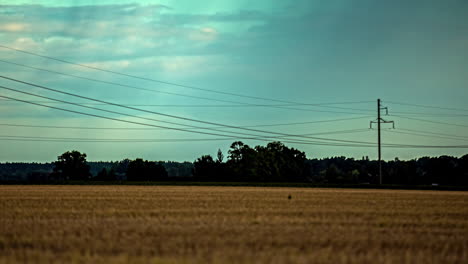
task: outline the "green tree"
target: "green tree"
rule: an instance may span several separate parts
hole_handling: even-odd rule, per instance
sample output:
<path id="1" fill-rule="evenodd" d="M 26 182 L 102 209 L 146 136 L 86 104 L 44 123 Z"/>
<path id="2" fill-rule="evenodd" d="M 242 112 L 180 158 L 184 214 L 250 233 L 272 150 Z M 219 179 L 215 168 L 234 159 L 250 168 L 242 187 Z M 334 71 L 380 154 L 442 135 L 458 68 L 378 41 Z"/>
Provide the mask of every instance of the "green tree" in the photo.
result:
<path id="1" fill-rule="evenodd" d="M 55 174 L 59 176 L 59 178 L 66 180 L 89 180 L 90 176 L 89 166 L 87 165 L 86 158 L 86 154 L 75 150 L 72 151 L 68 151 L 59 156 L 58 155 L 58 160 L 54 164 L 55 166 L 53 170 Z"/>

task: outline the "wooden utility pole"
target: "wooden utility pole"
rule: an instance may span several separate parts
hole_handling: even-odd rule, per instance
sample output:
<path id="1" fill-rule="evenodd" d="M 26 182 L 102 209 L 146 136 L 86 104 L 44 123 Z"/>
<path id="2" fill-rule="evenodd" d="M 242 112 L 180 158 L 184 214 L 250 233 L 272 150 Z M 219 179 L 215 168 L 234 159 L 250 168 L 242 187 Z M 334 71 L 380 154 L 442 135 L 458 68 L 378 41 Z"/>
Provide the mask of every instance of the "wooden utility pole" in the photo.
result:
<path id="1" fill-rule="evenodd" d="M 382 122 L 381 115 L 381 101 L 379 98 L 377 101 L 377 115 L 378 133 L 378 156 L 379 174 L 379 184 L 382 184 L 382 173 L 381 154 L 381 120 Z"/>
<path id="2" fill-rule="evenodd" d="M 382 155 L 381 146 L 381 124 L 384 123 L 390 123 L 394 126 L 392 127 L 395 128 L 395 124 L 394 121 L 387 121 L 381 118 L 381 110 L 385 110 L 386 111 L 386 115 L 388 115 L 388 108 L 386 107 L 382 107 L 381 103 L 381 99 L 377 99 L 377 120 L 375 121 L 371 121 L 370 127 L 372 128 L 372 124 L 378 123 L 377 124 L 378 136 L 378 156 L 379 176 L 379 184 L 383 184 L 382 169 L 382 164 L 381 153 Z"/>

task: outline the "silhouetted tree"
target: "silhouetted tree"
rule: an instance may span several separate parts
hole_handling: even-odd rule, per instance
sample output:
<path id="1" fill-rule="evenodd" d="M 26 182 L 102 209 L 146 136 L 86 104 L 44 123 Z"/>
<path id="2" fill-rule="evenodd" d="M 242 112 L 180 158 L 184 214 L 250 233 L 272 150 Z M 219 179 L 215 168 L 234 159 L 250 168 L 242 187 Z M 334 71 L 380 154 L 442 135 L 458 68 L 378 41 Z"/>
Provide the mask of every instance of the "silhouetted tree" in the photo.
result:
<path id="1" fill-rule="evenodd" d="M 218 163 L 222 163 L 224 158 L 224 156 L 221 150 L 222 149 L 218 149 L 217 155 L 217 159 L 216 162 Z"/>
<path id="2" fill-rule="evenodd" d="M 289 148 L 280 142 L 272 142 L 265 146 L 258 146 L 251 148 L 247 145 L 239 141 L 232 143 L 229 153 L 227 165 L 227 169 L 229 170 L 233 180 L 262 181 L 307 181 L 307 176 L 306 174 L 307 170 L 306 157 L 305 153 L 293 148 Z"/>
<path id="3" fill-rule="evenodd" d="M 197 180 L 205 181 L 214 180 L 216 176 L 217 170 L 217 164 L 213 159 L 211 155 L 203 155 L 203 156 L 199 158 L 194 162 L 193 175 Z"/>
<path id="4" fill-rule="evenodd" d="M 460 158 L 459 163 L 459 172 L 457 173 L 458 177 L 456 183 L 456 184 L 460 185 L 464 185 L 467 186 L 468 184 L 468 155 L 464 155 L 464 156 Z"/>
<path id="5" fill-rule="evenodd" d="M 237 141 L 232 143 L 229 151 L 228 152 L 229 156 L 228 157 L 227 166 L 231 174 L 229 178 L 235 181 L 258 181 L 256 172 L 258 159 L 256 151 L 247 145 L 240 141 Z"/>
<path id="6" fill-rule="evenodd" d="M 167 172 L 163 165 L 155 162 L 145 161 L 140 158 L 136 159 L 136 160 L 129 162 L 128 167 L 126 172 L 127 180 L 132 181 L 152 181 L 165 180 L 167 177 Z"/>
<path id="7" fill-rule="evenodd" d="M 215 160 L 211 155 L 202 156 L 193 162 L 157 162 L 152 162 L 139 159 L 133 161 L 126 159 L 119 162 L 86 162 L 86 155 L 76 151 L 66 152 L 59 156 L 57 161 L 49 164 L 29 163 L 0 163 L 0 182 L 51 182 L 65 180 L 89 180 L 91 170 L 95 180 L 106 180 L 125 179 L 121 176 L 127 175 L 129 180 L 151 181 L 169 179 L 166 169 L 170 171 L 173 180 L 189 180 L 212 181 L 228 181 L 297 182 L 332 183 L 343 184 L 378 183 L 378 162 L 370 159 L 366 156 L 359 160 L 343 157 L 336 157 L 307 160 L 304 152 L 286 146 L 279 142 L 272 142 L 264 146 L 251 147 L 240 141 L 232 142 L 225 163 L 222 151 L 218 150 Z M 391 161 L 382 161 L 383 183 L 388 184 L 417 185 L 428 185 L 435 183 L 441 185 L 468 186 L 468 154 L 460 158 L 448 156 L 432 157 L 426 157 L 405 161 L 396 158 Z"/>
<path id="8" fill-rule="evenodd" d="M 55 167 L 54 168 L 54 174 L 60 178 L 66 180 L 88 180 L 90 177 L 89 167 L 86 162 L 86 154 L 78 151 L 72 150 L 74 151 L 68 151 L 59 156 L 58 157 L 58 161 L 54 162 Z"/>
<path id="9" fill-rule="evenodd" d="M 257 153 L 257 160 L 256 179 L 263 181 L 305 181 L 305 173 L 306 157 L 305 153 L 297 150 L 293 148 L 289 148 L 280 142 L 271 142 L 273 143 L 268 143 L 266 147 L 260 146 L 256 146 L 255 149 Z"/>
<path id="10" fill-rule="evenodd" d="M 114 169 L 117 174 L 126 174 L 128 167 L 129 163 L 130 165 L 131 160 L 127 158 L 127 159 L 120 161 L 116 164 Z"/>
<path id="11" fill-rule="evenodd" d="M 117 178 L 114 169 L 109 169 L 103 168 L 94 179 L 94 180 L 103 181 L 113 181 L 117 180 Z"/>

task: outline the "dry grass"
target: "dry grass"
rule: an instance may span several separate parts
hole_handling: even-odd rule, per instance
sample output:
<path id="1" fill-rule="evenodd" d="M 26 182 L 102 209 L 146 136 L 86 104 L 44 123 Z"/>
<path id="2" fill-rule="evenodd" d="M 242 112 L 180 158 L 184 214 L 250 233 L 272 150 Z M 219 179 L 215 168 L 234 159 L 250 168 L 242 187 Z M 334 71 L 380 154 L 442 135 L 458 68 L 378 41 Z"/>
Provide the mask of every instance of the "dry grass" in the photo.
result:
<path id="1" fill-rule="evenodd" d="M 0 263 L 20 262 L 25 263 L 255 263 L 468 263 L 468 193 L 453 192 L 376 190 L 354 190 L 228 187 L 167 187 L 135 186 L 0 186 Z"/>

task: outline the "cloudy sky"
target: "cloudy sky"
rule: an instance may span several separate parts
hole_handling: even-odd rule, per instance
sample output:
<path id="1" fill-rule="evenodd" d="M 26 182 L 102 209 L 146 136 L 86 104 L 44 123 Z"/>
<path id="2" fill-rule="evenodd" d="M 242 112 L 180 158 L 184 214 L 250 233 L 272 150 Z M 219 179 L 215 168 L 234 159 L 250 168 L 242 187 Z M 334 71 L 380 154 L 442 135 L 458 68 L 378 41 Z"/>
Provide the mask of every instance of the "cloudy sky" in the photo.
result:
<path id="1" fill-rule="evenodd" d="M 11 79 L 0 78 L 0 86 L 50 98 L 84 104 L 110 112 L 59 103 L 0 87 L 0 95 L 60 108 L 122 120 L 127 122 L 97 118 L 0 98 L 0 161 L 51 161 L 64 151 L 76 149 L 87 153 L 89 160 L 116 160 L 140 157 L 153 160 L 191 161 L 203 154 L 215 154 L 219 147 L 226 152 L 234 139 L 209 141 L 203 139 L 219 139 L 228 134 L 232 137 L 257 137 L 311 134 L 306 138 L 296 137 L 282 140 L 297 141 L 285 144 L 304 150 L 308 157 L 347 156 L 359 158 L 363 156 L 376 157 L 376 148 L 357 146 L 325 146 L 320 144 L 352 144 L 333 140 L 376 142 L 376 130 L 369 130 L 369 122 L 376 119 L 376 99 L 381 98 L 391 114 L 384 119 L 396 121 L 396 129 L 383 131 L 383 142 L 389 144 L 437 146 L 468 145 L 468 2 L 464 0 L 393 0 L 283 0 L 237 0 L 195 1 L 189 0 L 115 1 L 46 1 L 2 0 L 0 7 L 0 75 Z M 384 159 L 400 158 L 405 159 L 446 154 L 459 156 L 468 153 L 468 149 L 440 148 L 436 149 L 384 148 Z M 84 99 L 49 91 L 13 80 L 18 80 L 92 98 L 135 107 L 146 112 L 105 105 Z M 125 74 L 119 75 L 36 56 L 31 53 Z M 262 125 L 283 125 L 254 127 L 257 131 L 223 128 L 216 124 L 246 127 Z M 214 123 L 204 123 L 158 115 L 156 113 Z M 261 140 L 241 139 L 251 145 L 266 144 Z M 185 131 L 163 129 L 154 126 L 177 128 Z M 199 134 L 192 131 L 203 131 L 210 134 Z M 102 142 L 106 140 L 117 140 L 121 142 Z M 150 140 L 154 142 L 128 142 Z"/>

